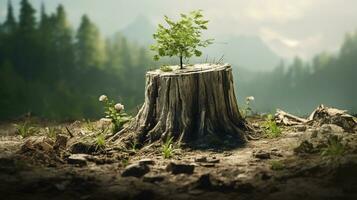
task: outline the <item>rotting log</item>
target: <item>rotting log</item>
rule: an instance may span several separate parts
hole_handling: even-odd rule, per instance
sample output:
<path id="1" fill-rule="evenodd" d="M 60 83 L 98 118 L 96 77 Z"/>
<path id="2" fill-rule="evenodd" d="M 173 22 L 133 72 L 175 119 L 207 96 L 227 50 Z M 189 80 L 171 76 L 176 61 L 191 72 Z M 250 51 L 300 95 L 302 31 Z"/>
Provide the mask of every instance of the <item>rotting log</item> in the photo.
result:
<path id="1" fill-rule="evenodd" d="M 231 66 L 227 64 L 222 65 L 212 64 L 198 64 L 191 66 L 187 66 L 181 71 L 178 66 L 171 66 L 174 71 L 166 72 L 159 70 L 148 71 L 146 75 L 146 83 L 145 102 L 134 119 L 130 123 L 128 127 L 116 134 L 111 139 L 112 141 L 125 140 L 129 137 L 136 140 L 140 143 L 149 143 L 172 136 L 177 141 L 190 142 L 204 139 L 208 136 L 217 136 L 220 138 L 226 138 L 233 139 L 237 142 L 242 143 L 246 141 L 245 131 L 249 129 L 244 119 L 241 115 L 239 111 L 235 93 Z"/>

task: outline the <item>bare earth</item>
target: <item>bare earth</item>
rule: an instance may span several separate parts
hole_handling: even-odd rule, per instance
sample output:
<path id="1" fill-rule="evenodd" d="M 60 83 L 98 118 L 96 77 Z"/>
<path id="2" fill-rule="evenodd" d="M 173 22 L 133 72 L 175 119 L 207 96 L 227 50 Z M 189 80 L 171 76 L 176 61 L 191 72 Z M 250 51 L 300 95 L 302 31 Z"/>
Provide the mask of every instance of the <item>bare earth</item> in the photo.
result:
<path id="1" fill-rule="evenodd" d="M 63 135 L 67 134 L 64 127 L 68 127 L 74 135 L 62 150 L 55 150 L 55 138 L 47 142 L 50 146 L 24 148 L 23 144 L 28 138 L 24 139 L 16 135 L 16 130 L 11 123 L 0 123 L 0 189 L 1 199 L 179 199 L 300 199 L 357 199 L 357 132 L 345 132 L 340 126 L 326 124 L 322 127 L 296 126 L 282 127 L 283 135 L 277 138 L 267 138 L 262 136 L 257 140 L 251 140 L 244 146 L 231 149 L 217 148 L 195 149 L 183 147 L 177 150 L 171 159 L 164 159 L 161 152 L 161 144 L 156 144 L 137 151 L 117 149 L 109 144 L 103 152 L 79 152 L 73 153 L 72 145 L 80 140 L 83 136 L 92 132 L 84 122 L 73 122 L 75 123 L 49 125 L 45 123 L 38 123 L 39 128 L 50 126 L 56 126 Z M 320 156 L 326 140 L 326 136 L 336 135 L 341 138 L 345 149 L 343 155 L 335 156 Z M 188 166 L 195 168 L 193 173 L 187 172 L 176 174 L 167 170 L 168 163 L 183 164 L 184 168 Z M 135 172 L 130 176 L 122 177 L 123 173 L 131 164 L 141 167 L 145 165 L 143 174 Z M 258 130 L 261 126 L 261 119 L 250 119 Z M 94 129 L 100 126 L 100 122 L 93 122 Z M 45 141 L 40 135 L 29 138 L 41 138 Z M 308 143 L 313 146 L 304 145 Z M 140 162 L 145 164 L 135 164 Z"/>

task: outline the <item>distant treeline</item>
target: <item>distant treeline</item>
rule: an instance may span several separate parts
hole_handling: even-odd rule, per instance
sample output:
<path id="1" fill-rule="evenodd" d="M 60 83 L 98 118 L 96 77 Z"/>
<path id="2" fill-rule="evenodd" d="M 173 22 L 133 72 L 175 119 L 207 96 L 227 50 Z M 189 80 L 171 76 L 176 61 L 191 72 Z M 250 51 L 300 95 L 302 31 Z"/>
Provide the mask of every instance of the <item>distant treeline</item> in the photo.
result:
<path id="1" fill-rule="evenodd" d="M 119 34 L 106 39 L 101 37 L 98 29 L 85 14 L 82 18 L 78 30 L 73 30 L 68 21 L 64 7 L 59 5 L 55 13 L 47 14 L 43 5 L 38 20 L 35 16 L 35 10 L 27 0 L 21 0 L 19 17 L 15 18 L 11 4 L 9 4 L 6 20 L 0 25 L 0 119 L 11 119 L 29 112 L 37 116 L 53 119 L 68 119 L 95 118 L 101 116 L 102 108 L 98 101 L 99 95 L 105 94 L 124 104 L 127 110 L 135 112 L 137 106 L 143 102 L 145 80 L 144 76 L 149 66 L 159 65 L 159 63 L 154 63 L 147 49 L 129 42 Z M 342 108 L 357 113 L 357 33 L 347 35 L 339 53 L 335 55 L 324 53 L 317 55 L 312 62 L 304 62 L 297 57 L 291 65 L 286 66 L 283 62 L 272 72 L 249 72 L 243 69 L 235 69 L 235 77 L 237 93 L 240 100 L 247 96 L 255 96 L 253 110 L 261 112 L 274 112 L 277 107 L 296 113 L 305 114 L 321 103 Z M 166 65 L 177 60 L 164 60 Z"/>
<path id="2" fill-rule="evenodd" d="M 145 80 L 144 76 L 148 66 L 152 66 L 152 59 L 147 54 L 146 49 L 130 43 L 125 38 L 118 34 L 105 40 L 101 37 L 98 29 L 85 14 L 82 18 L 78 30 L 74 31 L 68 21 L 64 7 L 59 5 L 55 13 L 47 14 L 44 5 L 42 5 L 39 21 L 35 16 L 35 10 L 27 0 L 21 0 L 19 17 L 15 18 L 11 4 L 8 5 L 8 10 L 6 19 L 0 27 L 0 119 L 13 118 L 29 112 L 38 116 L 54 119 L 71 119 L 84 117 L 88 118 L 97 117 L 103 113 L 97 98 L 103 93 L 126 105 L 127 110 L 133 111 L 143 100 Z"/>
<path id="3" fill-rule="evenodd" d="M 345 40 L 337 54 L 322 53 L 314 57 L 311 62 L 304 62 L 296 57 L 292 64 L 285 66 L 283 62 L 271 72 L 267 73 L 259 73 L 249 74 L 244 71 L 239 71 L 236 77 L 238 82 L 237 86 L 239 95 L 243 97 L 252 95 L 255 96 L 254 109 L 263 112 L 275 112 L 275 108 L 281 108 L 295 113 L 304 115 L 310 112 L 321 103 L 330 106 L 346 109 L 355 114 L 357 113 L 357 32 L 353 33 L 347 34 Z"/>

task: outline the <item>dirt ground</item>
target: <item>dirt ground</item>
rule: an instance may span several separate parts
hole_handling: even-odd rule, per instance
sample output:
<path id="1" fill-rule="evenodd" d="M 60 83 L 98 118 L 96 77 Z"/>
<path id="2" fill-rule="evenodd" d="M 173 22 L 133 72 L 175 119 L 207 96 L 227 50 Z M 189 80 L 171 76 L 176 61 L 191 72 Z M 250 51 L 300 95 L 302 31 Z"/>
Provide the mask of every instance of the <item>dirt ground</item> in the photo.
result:
<path id="1" fill-rule="evenodd" d="M 259 139 L 251 140 L 246 144 L 232 149 L 216 148 L 196 149 L 185 147 L 177 148 L 171 158 L 167 159 L 163 158 L 160 144 L 152 145 L 139 150 L 129 149 L 125 150 L 109 145 L 101 151 L 83 151 L 80 147 L 74 148 L 73 145 L 101 125 L 100 122 L 78 122 L 55 124 L 37 123 L 37 130 L 45 130 L 45 127 L 53 126 L 69 140 L 64 146 L 58 145 L 58 139 L 39 135 L 23 138 L 17 135 L 13 122 L 4 122 L 0 124 L 0 189 L 1 199 L 140 199 L 274 199 L 352 199 L 357 199 L 357 131 L 347 131 L 340 127 L 332 124 L 326 124 L 320 127 L 305 125 L 282 127 L 282 135 L 275 138 L 264 137 L 263 133 L 259 134 Z M 335 135 L 342 146 L 330 144 L 328 139 Z M 255 119 L 250 122 L 259 130 L 262 125 L 259 120 Z M 332 151 L 325 156 L 322 152 L 327 149 Z M 65 126 L 69 129 L 73 137 L 69 136 Z"/>

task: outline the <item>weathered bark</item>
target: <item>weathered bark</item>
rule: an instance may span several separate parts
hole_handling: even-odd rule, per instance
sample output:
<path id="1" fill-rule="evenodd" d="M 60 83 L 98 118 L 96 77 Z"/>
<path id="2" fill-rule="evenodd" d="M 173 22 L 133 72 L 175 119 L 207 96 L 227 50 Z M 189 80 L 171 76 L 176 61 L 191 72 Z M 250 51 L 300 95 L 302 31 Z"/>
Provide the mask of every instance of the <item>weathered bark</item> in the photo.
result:
<path id="1" fill-rule="evenodd" d="M 128 128 L 123 131 L 112 138 L 115 140 L 121 135 L 126 132 L 134 133 L 136 138 L 140 142 L 152 142 L 168 136 L 173 137 L 177 140 L 191 142 L 197 139 L 202 139 L 209 135 L 212 135 L 233 138 L 239 142 L 245 142 L 245 136 L 244 132 L 247 128 L 245 121 L 240 115 L 233 85 L 232 67 L 228 65 L 216 65 L 200 64 L 202 65 L 188 66 L 183 70 L 177 69 L 172 72 L 164 72 L 157 70 L 147 72 L 146 77 L 146 85 L 145 102 Z"/>

